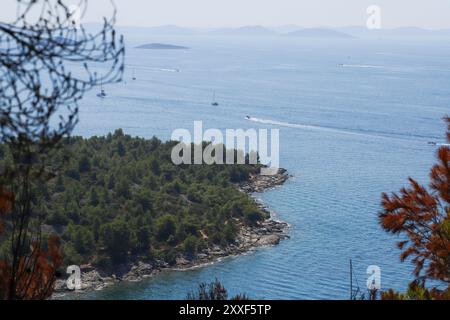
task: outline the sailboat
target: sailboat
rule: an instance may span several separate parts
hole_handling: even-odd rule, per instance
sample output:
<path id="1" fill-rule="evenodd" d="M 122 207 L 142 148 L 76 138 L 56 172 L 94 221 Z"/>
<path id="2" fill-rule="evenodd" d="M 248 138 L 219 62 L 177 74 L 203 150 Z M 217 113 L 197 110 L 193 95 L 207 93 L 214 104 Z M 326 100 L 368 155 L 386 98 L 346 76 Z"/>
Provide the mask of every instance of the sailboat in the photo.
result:
<path id="1" fill-rule="evenodd" d="M 216 95 L 214 91 L 213 95 L 213 99 L 211 105 L 214 106 L 219 106 L 219 104 L 216 100 Z"/>
<path id="2" fill-rule="evenodd" d="M 103 84 L 101 81 L 101 90 L 97 95 L 97 97 L 102 98 L 106 98 L 107 95 L 104 89 L 103 88 Z"/>
<path id="3" fill-rule="evenodd" d="M 135 69 L 133 69 L 132 78 L 133 81 L 138 79 L 136 77 L 135 74 Z"/>

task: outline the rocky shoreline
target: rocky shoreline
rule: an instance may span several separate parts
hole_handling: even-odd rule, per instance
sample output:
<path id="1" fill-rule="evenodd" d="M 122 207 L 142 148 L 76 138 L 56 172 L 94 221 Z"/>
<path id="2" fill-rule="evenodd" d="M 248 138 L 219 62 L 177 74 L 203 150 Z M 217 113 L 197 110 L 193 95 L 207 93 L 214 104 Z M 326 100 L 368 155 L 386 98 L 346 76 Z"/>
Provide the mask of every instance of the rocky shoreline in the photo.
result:
<path id="1" fill-rule="evenodd" d="M 55 292 L 51 299 L 61 299 L 68 294 L 77 294 L 95 290 L 101 290 L 106 287 L 110 286 L 121 281 L 125 281 L 136 282 L 155 275 L 165 270 L 186 270 L 204 266 L 221 260 L 228 257 L 244 254 L 261 247 L 278 245 L 282 240 L 290 238 L 287 233 L 288 224 L 270 218 L 254 226 L 240 225 L 239 232 L 237 236 L 236 243 L 224 248 L 217 246 L 207 248 L 197 254 L 195 258 L 187 259 L 182 256 L 178 257 L 174 266 L 169 266 L 166 262 L 157 260 L 148 263 L 140 262 L 132 264 L 124 264 L 117 267 L 114 274 L 108 274 L 99 270 L 95 269 L 90 266 L 82 266 L 81 281 L 82 289 L 74 292 L 67 289 L 65 280 L 57 280 L 55 286 Z M 241 192 L 245 193 L 249 196 L 253 196 L 254 193 L 260 193 L 281 185 L 290 178 L 285 169 L 280 169 L 276 175 L 266 176 L 259 175 L 251 176 L 249 181 L 237 186 Z M 257 202 L 260 209 L 271 215 L 267 208 L 262 203 Z"/>

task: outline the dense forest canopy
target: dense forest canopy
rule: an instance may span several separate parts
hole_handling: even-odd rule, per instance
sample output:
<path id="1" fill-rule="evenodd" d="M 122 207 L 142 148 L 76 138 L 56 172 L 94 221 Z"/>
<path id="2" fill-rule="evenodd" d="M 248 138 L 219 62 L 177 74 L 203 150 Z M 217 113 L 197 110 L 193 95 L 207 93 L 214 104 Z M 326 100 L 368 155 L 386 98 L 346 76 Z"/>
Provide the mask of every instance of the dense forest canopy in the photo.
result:
<path id="1" fill-rule="evenodd" d="M 90 263 L 98 266 L 109 267 L 127 260 L 159 258 L 171 264 L 179 253 L 188 258 L 203 248 L 215 245 L 224 247 L 234 241 L 239 223 L 253 224 L 265 217 L 265 213 L 258 208 L 255 202 L 237 189 L 236 184 L 259 172 L 261 165 L 174 165 L 171 161 L 171 151 L 176 142 L 162 142 L 156 138 L 149 139 L 135 138 L 124 134 L 120 129 L 113 134 L 86 139 L 79 137 L 66 138 L 53 156 L 51 166 L 60 171 L 46 183 L 34 186 L 36 194 L 43 195 L 37 205 L 45 215 L 44 229 L 46 233 L 57 233 L 61 238 L 65 265 Z M 1 165 L 5 166 L 10 159 L 6 147 L 0 146 Z M 7 245 L 7 241 L 2 241 L 3 245 Z"/>

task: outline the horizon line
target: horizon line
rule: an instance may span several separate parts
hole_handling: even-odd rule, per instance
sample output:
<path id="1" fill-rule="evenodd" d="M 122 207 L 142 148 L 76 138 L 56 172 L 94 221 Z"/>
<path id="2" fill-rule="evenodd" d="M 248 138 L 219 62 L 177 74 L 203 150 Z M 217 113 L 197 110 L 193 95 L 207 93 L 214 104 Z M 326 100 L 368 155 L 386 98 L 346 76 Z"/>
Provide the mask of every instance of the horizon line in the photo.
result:
<path id="1" fill-rule="evenodd" d="M 330 26 L 323 25 L 321 26 L 303 26 L 294 24 L 274 25 L 252 24 L 248 24 L 236 26 L 186 26 L 174 24 L 145 25 L 135 25 L 115 23 L 117 27 L 128 28 L 150 28 L 171 27 L 175 27 L 185 29 L 189 29 L 193 31 L 198 30 L 209 30 L 232 29 L 236 29 L 248 27 L 259 27 L 269 29 L 288 27 L 296 27 L 300 29 L 330 29 L 353 28 L 363 28 L 369 31 L 373 31 L 369 29 L 364 25 L 352 25 Z M 446 27 L 436 28 L 424 27 L 412 25 L 403 25 L 405 26 L 389 27 L 383 27 L 374 31 L 405 29 L 418 29 L 428 31 L 439 31 L 450 30 L 450 26 Z M 81 24 L 89 25 L 98 24 L 102 24 L 102 22 L 98 22 L 89 21 Z"/>

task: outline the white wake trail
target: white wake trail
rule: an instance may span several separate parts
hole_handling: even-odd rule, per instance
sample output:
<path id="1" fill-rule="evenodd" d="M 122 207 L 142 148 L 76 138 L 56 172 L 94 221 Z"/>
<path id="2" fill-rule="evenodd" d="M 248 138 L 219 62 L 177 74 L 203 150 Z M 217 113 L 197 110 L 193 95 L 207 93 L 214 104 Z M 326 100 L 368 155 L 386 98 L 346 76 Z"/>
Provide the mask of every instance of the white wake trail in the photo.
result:
<path id="1" fill-rule="evenodd" d="M 377 137 L 384 138 L 384 137 L 373 135 L 361 133 L 353 132 L 348 130 L 331 128 L 327 127 L 317 126 L 313 125 L 295 124 L 287 122 L 251 117 L 245 118 L 249 121 L 258 122 L 258 123 L 267 124 L 286 127 L 302 129 L 309 130 L 313 130 L 325 132 L 345 134 L 351 135 Z"/>

